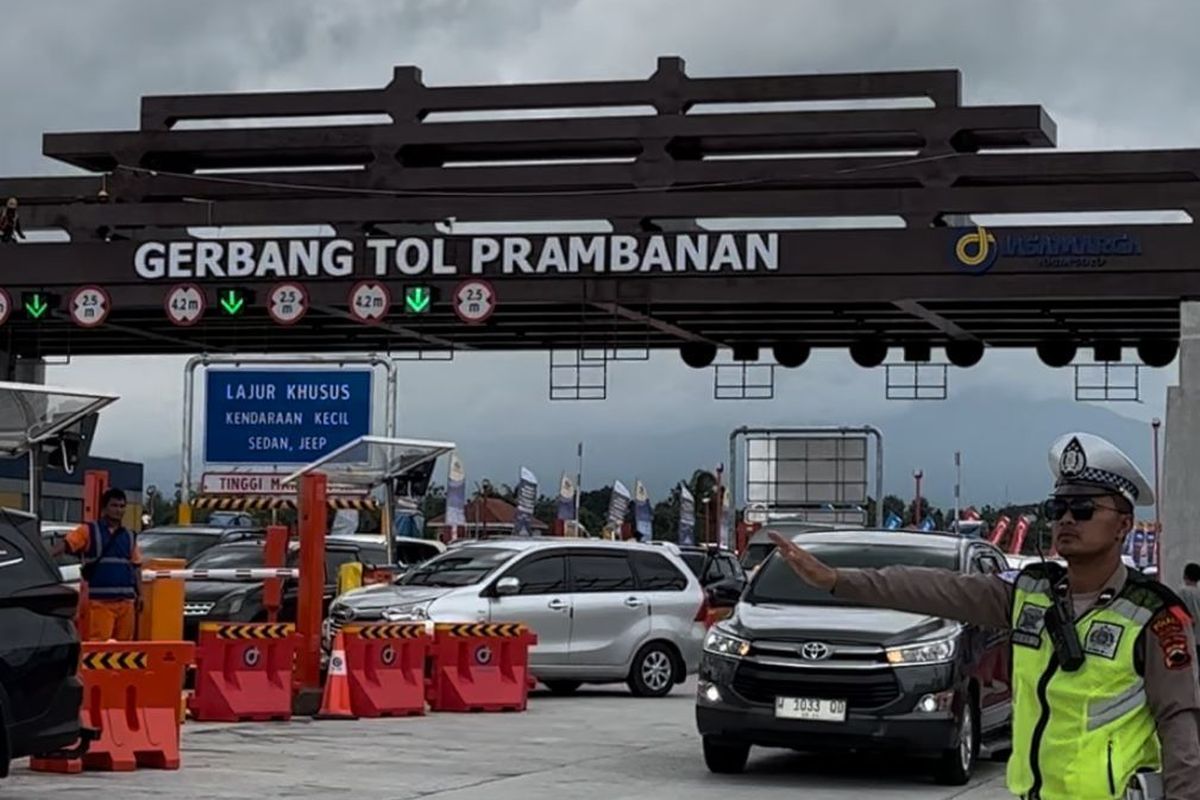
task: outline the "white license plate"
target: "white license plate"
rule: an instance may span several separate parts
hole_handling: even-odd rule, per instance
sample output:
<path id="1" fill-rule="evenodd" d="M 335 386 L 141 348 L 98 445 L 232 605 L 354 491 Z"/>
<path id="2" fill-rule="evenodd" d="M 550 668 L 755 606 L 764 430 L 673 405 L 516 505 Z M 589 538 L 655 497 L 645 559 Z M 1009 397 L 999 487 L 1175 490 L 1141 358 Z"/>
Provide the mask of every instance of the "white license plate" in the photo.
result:
<path id="1" fill-rule="evenodd" d="M 776 718 L 832 722 L 845 722 L 847 711 L 847 704 L 846 700 L 810 698 L 793 698 L 777 697 L 776 702 L 775 714 Z"/>

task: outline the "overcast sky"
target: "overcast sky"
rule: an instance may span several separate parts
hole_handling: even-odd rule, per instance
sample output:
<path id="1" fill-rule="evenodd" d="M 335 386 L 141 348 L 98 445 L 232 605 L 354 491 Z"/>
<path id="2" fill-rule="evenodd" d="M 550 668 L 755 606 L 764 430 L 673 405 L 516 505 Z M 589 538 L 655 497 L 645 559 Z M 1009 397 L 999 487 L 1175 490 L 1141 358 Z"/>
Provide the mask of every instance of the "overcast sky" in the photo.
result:
<path id="1" fill-rule="evenodd" d="M 388 82 L 393 65 L 418 64 L 428 85 L 645 77 L 659 55 L 682 55 L 692 75 L 795 73 L 958 67 L 964 71 L 966 103 L 1042 103 L 1057 122 L 1061 149 L 1188 147 L 1200 142 L 1200 86 L 1195 79 L 1200 5 L 1183 2 L 1022 2 L 806 2 L 599 0 L 476 0 L 323 0 L 209 0 L 203 3 L 124 0 L 6 0 L 0 34 L 0 103 L 4 110 L 0 170 L 9 176 L 71 171 L 40 156 L 42 131 L 136 128 L 141 94 L 376 87 Z M 614 365 L 607 403 L 549 403 L 546 356 L 458 357 L 453 363 L 405 365 L 400 430 L 410 436 L 452 436 L 462 444 L 468 472 L 491 471 L 495 480 L 514 480 L 523 460 L 541 470 L 543 484 L 556 483 L 558 470 L 572 465 L 576 440 L 595 442 L 596 472 L 585 483 L 631 478 L 639 471 L 639 432 L 711 429 L 713 459 L 721 459 L 726 431 L 738 425 L 770 421 L 885 425 L 904 409 L 883 399 L 883 375 L 854 367 L 845 353 L 831 353 L 781 377 L 770 403 L 713 402 L 711 371 L 691 372 L 669 353 L 648 364 Z M 161 461 L 179 449 L 182 359 L 150 359 L 135 368 L 109 360 L 79 360 L 51 370 L 50 381 L 117 389 L 124 397 L 103 419 L 98 450 L 110 455 Z M 1019 425 L 1022 399 L 1072 398 L 1071 374 L 1045 369 L 1030 355 L 990 352 L 981 367 L 952 375 L 951 396 L 973 389 L 1013 396 L 1012 419 L 993 422 Z M 1143 403 L 1114 405 L 1116 412 L 1144 419 L 1161 414 L 1173 369 L 1143 372 Z M 1040 470 L 1047 443 L 1015 441 Z M 989 424 L 966 447 L 987 448 L 996 428 Z M 664 487 L 675 475 L 644 476 Z M 901 462 L 888 470 L 905 475 L 912 465 Z M 613 433 L 634 434 L 617 444 Z"/>

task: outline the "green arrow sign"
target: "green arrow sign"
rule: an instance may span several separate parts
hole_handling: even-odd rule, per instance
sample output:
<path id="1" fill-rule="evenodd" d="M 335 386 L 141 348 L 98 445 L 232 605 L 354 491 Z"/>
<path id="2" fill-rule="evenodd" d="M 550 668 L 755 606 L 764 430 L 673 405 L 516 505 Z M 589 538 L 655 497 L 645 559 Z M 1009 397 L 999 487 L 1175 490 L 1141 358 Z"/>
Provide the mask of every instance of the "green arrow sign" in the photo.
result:
<path id="1" fill-rule="evenodd" d="M 417 286 L 405 289 L 405 309 L 410 313 L 424 313 L 428 311 L 430 307 L 432 298 L 430 290 L 426 287 Z"/>
<path id="2" fill-rule="evenodd" d="M 219 299 L 220 306 L 228 315 L 233 316 L 239 314 L 243 309 L 245 305 L 245 300 L 243 296 L 235 290 L 229 290 L 222 293 Z"/>
<path id="3" fill-rule="evenodd" d="M 49 310 L 49 305 L 41 294 L 35 294 L 26 300 L 24 304 L 25 311 L 33 319 L 39 319 Z"/>

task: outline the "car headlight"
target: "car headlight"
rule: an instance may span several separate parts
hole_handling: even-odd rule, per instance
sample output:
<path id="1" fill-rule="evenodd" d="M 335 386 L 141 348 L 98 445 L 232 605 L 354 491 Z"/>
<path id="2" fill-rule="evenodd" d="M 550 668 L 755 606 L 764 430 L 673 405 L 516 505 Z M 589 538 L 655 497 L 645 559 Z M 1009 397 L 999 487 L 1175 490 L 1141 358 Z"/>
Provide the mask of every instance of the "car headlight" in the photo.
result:
<path id="1" fill-rule="evenodd" d="M 750 642 L 746 640 L 732 635 L 714 627 L 706 635 L 703 646 L 705 652 L 721 656 L 733 658 L 742 658 L 750 652 Z"/>
<path id="2" fill-rule="evenodd" d="M 957 650 L 958 632 L 956 631 L 953 635 L 937 639 L 889 648 L 886 652 L 888 662 L 893 665 L 906 665 L 943 663 L 952 660 Z"/>
<path id="3" fill-rule="evenodd" d="M 238 614 L 242 609 L 246 601 L 247 594 L 241 592 L 234 594 L 226 595 L 221 598 L 214 604 L 209 613 L 211 616 L 230 616 Z"/>

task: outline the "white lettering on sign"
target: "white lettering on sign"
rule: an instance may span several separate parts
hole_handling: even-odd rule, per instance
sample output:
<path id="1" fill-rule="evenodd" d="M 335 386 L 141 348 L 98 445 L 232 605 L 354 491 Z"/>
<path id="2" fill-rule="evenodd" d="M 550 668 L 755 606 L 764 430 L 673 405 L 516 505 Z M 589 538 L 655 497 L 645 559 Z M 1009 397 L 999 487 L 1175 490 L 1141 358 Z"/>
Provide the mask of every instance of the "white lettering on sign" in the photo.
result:
<path id="1" fill-rule="evenodd" d="M 297 490 L 296 484 L 283 484 L 282 479 L 288 476 L 282 472 L 232 472 L 230 473 L 205 473 L 202 477 L 201 485 L 203 493 L 208 494 L 294 496 Z M 358 495 L 364 493 L 363 489 L 348 485 L 339 485 L 331 483 L 327 487 L 327 494 Z"/>
<path id="2" fill-rule="evenodd" d="M 356 275 L 356 266 L 365 277 L 386 277 L 518 275 L 627 274 L 713 274 L 779 270 L 779 234 L 774 232 L 742 233 L 657 234 L 648 236 L 614 235 L 483 236 L 467 237 L 468 247 L 455 249 L 470 259 L 465 265 L 451 260 L 449 243 L 442 237 L 367 238 L 361 265 L 351 239 L 182 241 L 141 243 L 134 254 L 135 273 L 144 280 L 187 279 L 191 280 L 343 278 Z"/>

